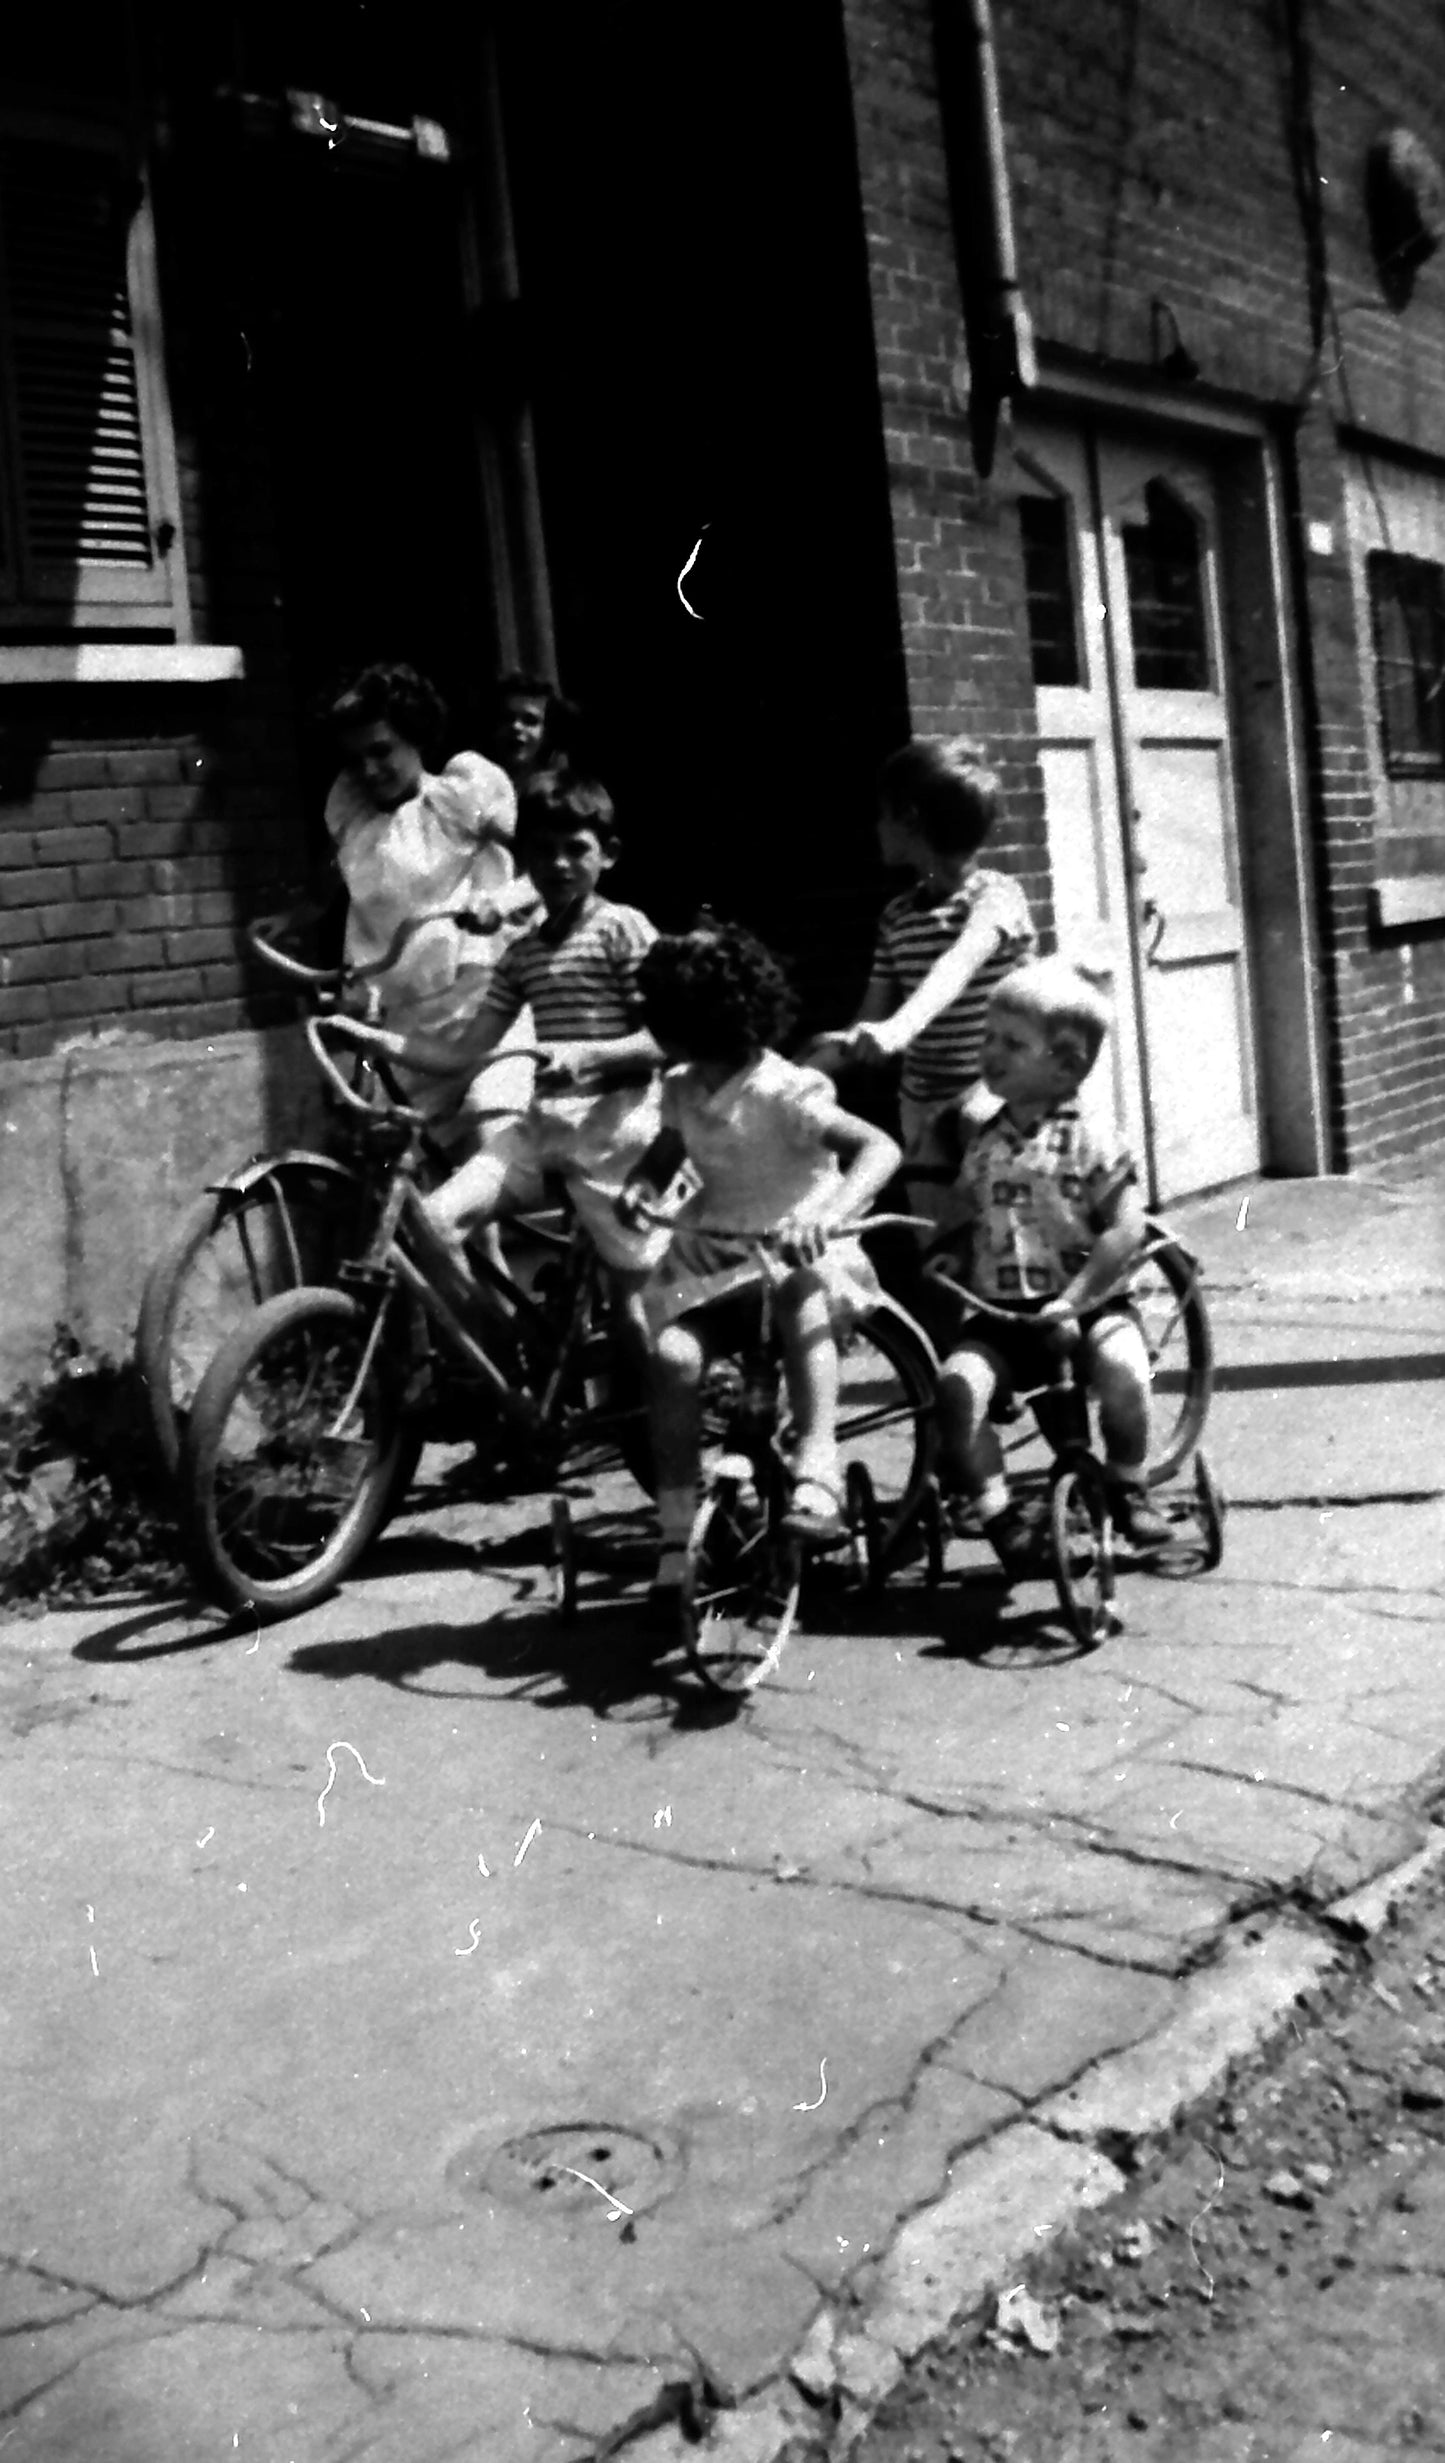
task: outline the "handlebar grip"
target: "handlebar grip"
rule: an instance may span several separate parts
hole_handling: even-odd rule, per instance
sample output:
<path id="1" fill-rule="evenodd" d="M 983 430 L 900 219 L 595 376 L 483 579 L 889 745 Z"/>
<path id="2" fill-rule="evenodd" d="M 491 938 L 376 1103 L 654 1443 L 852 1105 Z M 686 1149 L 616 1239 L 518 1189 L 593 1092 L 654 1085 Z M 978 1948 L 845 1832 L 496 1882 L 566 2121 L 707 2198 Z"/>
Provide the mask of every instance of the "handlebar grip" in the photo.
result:
<path id="1" fill-rule="evenodd" d="M 245 928 L 245 937 L 252 952 L 275 971 L 310 988 L 338 990 L 345 982 L 345 970 L 339 967 L 317 968 L 297 958 L 276 945 L 272 937 L 294 928 L 294 918 L 289 912 L 254 918 Z"/>
<path id="2" fill-rule="evenodd" d="M 424 1115 L 401 1098 L 387 1072 L 387 1056 L 368 1050 L 346 1034 L 350 1021 L 335 1017 L 309 1017 L 303 1022 L 312 1053 L 334 1093 L 347 1107 L 371 1119 L 392 1118 L 416 1127 L 423 1124 Z M 380 1081 L 384 1104 L 358 1094 L 341 1073 L 324 1039 L 328 1030 L 352 1041 L 354 1049 L 361 1053 Z"/>

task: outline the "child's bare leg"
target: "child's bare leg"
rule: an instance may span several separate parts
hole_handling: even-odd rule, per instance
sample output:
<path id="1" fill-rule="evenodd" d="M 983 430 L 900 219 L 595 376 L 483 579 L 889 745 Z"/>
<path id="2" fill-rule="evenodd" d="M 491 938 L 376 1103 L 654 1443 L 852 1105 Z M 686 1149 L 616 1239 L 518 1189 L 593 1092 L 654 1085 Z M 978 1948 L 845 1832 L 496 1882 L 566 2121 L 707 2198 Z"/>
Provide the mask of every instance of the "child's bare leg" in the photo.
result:
<path id="1" fill-rule="evenodd" d="M 993 1360 L 983 1352 L 965 1348 L 950 1355 L 941 1368 L 937 1388 L 937 1411 L 942 1465 L 947 1483 L 972 1497 L 980 1496 L 991 1484 L 1004 1482 L 1003 1451 L 988 1413 L 999 1381 Z"/>
<path id="2" fill-rule="evenodd" d="M 947 1358 L 940 1373 L 937 1403 L 944 1474 L 976 1503 L 981 1525 L 1006 1572 L 1024 1577 L 1042 1569 L 1042 1538 L 1023 1511 L 1011 1499 L 1000 1441 L 988 1413 L 999 1382 L 999 1366 L 989 1353 L 964 1346 Z"/>
<path id="3" fill-rule="evenodd" d="M 1096 1398 L 1114 1501 L 1114 1515 L 1125 1537 L 1140 1547 L 1161 1546 L 1171 1538 L 1171 1527 L 1149 1502 L 1144 1471 L 1150 1438 L 1150 1372 L 1147 1350 L 1141 1330 L 1129 1316 L 1106 1316 L 1087 1336 L 1087 1378 Z"/>
<path id="4" fill-rule="evenodd" d="M 692 1328 L 673 1324 L 660 1331 L 648 1360 L 649 1413 L 661 1538 L 657 1588 L 671 1590 L 681 1583 L 685 1567 L 687 1542 L 696 1508 L 700 1449 L 700 1396 L 705 1357 L 702 1343 Z"/>
<path id="5" fill-rule="evenodd" d="M 791 1274 L 775 1297 L 789 1407 L 794 1429 L 794 1489 L 788 1524 L 802 1537 L 826 1541 L 842 1532 L 836 1429 L 839 1371 L 828 1296 L 819 1278 L 805 1268 Z"/>
<path id="6" fill-rule="evenodd" d="M 490 1223 L 503 1209 L 504 1192 L 510 1166 L 508 1156 L 484 1151 L 475 1155 L 423 1201 L 427 1220 L 459 1262 L 464 1263 L 463 1243 L 467 1235 L 483 1224 Z"/>

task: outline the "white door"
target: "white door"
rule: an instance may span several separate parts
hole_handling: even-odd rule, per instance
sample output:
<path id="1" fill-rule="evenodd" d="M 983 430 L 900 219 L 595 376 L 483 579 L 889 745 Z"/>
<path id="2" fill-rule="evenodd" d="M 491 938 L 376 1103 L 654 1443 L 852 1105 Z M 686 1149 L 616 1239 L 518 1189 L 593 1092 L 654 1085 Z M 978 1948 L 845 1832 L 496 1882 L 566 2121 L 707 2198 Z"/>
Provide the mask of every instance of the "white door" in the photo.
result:
<path id="1" fill-rule="evenodd" d="M 1117 1113 L 1148 1167 L 1152 1195 L 1160 1201 L 1252 1172 L 1260 1163 L 1249 989 L 1225 684 L 1213 481 L 1208 462 L 1176 449 L 1095 438 L 1083 430 L 1029 423 L 1015 448 L 1059 946 L 1108 976 L 1118 1019 L 1111 1057 Z"/>

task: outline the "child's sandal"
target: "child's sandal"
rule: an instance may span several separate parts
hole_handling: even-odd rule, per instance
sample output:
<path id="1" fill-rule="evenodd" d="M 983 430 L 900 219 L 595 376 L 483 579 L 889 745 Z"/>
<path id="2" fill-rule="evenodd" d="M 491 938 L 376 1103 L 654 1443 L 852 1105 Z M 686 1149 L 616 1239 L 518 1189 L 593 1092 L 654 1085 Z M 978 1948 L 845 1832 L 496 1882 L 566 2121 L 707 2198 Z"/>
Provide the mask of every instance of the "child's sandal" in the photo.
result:
<path id="1" fill-rule="evenodd" d="M 787 1512 L 782 1517 L 782 1529 L 806 1545 L 824 1547 L 840 1544 L 848 1535 L 842 1495 L 833 1483 L 811 1475 L 801 1475 L 795 1481 Z"/>

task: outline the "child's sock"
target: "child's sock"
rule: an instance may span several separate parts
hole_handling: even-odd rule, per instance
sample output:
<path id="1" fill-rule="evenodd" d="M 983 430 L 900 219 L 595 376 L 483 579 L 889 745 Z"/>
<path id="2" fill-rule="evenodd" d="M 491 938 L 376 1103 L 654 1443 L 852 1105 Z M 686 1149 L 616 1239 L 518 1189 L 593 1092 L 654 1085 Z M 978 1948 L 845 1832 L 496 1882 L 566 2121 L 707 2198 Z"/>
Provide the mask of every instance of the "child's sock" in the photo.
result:
<path id="1" fill-rule="evenodd" d="M 973 1499 L 980 1520 L 986 1524 L 1008 1509 L 1011 1499 L 1008 1481 L 1001 1476 L 995 1476 L 987 1481 Z"/>

